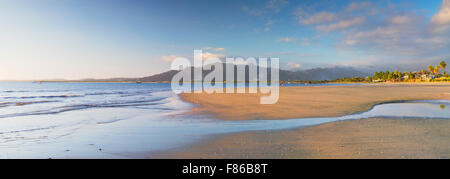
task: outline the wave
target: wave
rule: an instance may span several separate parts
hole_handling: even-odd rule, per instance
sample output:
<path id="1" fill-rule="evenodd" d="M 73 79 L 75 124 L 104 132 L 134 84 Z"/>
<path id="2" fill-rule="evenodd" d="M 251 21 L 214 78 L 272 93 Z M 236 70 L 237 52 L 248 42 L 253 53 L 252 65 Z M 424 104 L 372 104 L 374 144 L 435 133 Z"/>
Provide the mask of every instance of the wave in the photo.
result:
<path id="1" fill-rule="evenodd" d="M 50 95 L 48 96 L 30 96 L 14 97 L 2 97 L 5 99 L 27 99 L 44 98 L 48 99 L 57 98 L 66 98 L 81 97 L 85 97 L 81 95 Z"/>
<path id="2" fill-rule="evenodd" d="M 104 95 L 122 95 L 120 96 L 125 97 L 139 95 L 149 95 L 154 91 L 148 90 L 150 91 L 146 91 L 130 92 L 125 92 L 121 91 L 115 92 L 96 92 L 86 93 L 83 95 L 87 96 L 91 96 Z"/>
<path id="3" fill-rule="evenodd" d="M 121 121 L 127 119 L 125 118 L 122 118 L 118 119 L 114 119 L 106 121 L 98 122 L 96 123 L 99 124 L 109 124 Z"/>
<path id="4" fill-rule="evenodd" d="M 24 132 L 29 132 L 36 131 L 45 130 L 52 129 L 57 127 L 59 126 L 51 126 L 47 127 L 37 128 L 30 129 L 18 130 L 14 131 L 0 132 L 0 135 L 7 134 L 17 133 Z"/>
<path id="5" fill-rule="evenodd" d="M 67 92 L 71 90 L 6 90 L 2 92 L 7 93 L 18 93 L 33 92 Z"/>
<path id="6" fill-rule="evenodd" d="M 95 92 L 79 94 L 70 94 L 52 95 L 48 95 L 28 96 L 7 96 L 2 98 L 7 99 L 31 99 L 42 98 L 46 99 L 59 98 L 69 98 L 93 96 L 113 95 L 120 95 L 120 97 L 126 97 L 142 95 L 151 96 L 152 91 L 148 91 L 130 92 L 125 92 L 122 91 L 118 92 Z"/>
<path id="7" fill-rule="evenodd" d="M 59 102 L 57 101 L 31 101 L 29 102 L 4 102 L 0 103 L 0 107 L 16 106 L 23 106 L 27 105 L 36 104 L 44 103 Z"/>
<path id="8" fill-rule="evenodd" d="M 157 102 L 166 99 L 166 97 L 162 97 L 160 98 L 159 98 L 148 100 L 129 101 L 115 102 L 107 102 L 95 104 L 81 104 L 69 105 L 58 107 L 48 109 L 40 110 L 29 112 L 17 113 L 2 115 L 0 115 L 0 118 L 17 117 L 21 116 L 40 115 L 57 114 L 65 112 L 80 110 L 95 108 L 105 108 L 126 107 L 147 106 L 154 105 L 158 105 L 165 104 L 162 102 Z"/>

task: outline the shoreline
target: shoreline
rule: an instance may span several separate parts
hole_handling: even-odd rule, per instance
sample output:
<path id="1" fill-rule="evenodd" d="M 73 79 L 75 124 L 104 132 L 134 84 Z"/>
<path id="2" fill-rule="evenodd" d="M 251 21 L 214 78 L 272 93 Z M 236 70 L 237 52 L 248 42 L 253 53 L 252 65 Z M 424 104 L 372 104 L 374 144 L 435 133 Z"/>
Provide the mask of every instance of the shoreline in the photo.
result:
<path id="1" fill-rule="evenodd" d="M 318 84 L 359 84 L 363 85 L 365 84 L 369 85 L 386 84 L 425 84 L 423 85 L 430 84 L 450 84 L 450 82 L 440 81 L 417 82 L 320 82 L 310 81 L 313 83 L 302 82 L 298 82 L 282 81 L 288 84 L 307 84 L 311 85 Z M 27 82 L 34 83 L 32 82 L 53 83 L 135 83 L 139 81 L 85 81 L 71 80 L 63 81 L 65 80 L 57 81 L 59 80 L 53 81 L 48 81 L 42 80 L 44 81 L 36 80 L 0 80 L 0 82 Z M 139 83 L 171 83 L 171 81 L 148 81 L 144 82 L 145 81 Z M 219 83 L 237 83 L 235 82 L 216 82 Z M 236 82 L 239 83 L 257 83 L 255 82 Z M 191 82 L 194 83 L 200 83 L 198 82 Z"/>
<path id="2" fill-rule="evenodd" d="M 411 83 L 403 84 L 373 84 L 349 86 L 312 86 L 290 87 L 280 87 L 280 97 L 277 104 L 269 105 L 263 105 L 259 104 L 259 99 L 262 94 L 229 94 L 183 93 L 179 95 L 182 100 L 197 105 L 189 112 L 193 114 L 208 114 L 212 115 L 216 118 L 224 120 L 273 120 L 322 117 L 336 117 L 363 112 L 369 110 L 375 105 L 400 101 L 450 99 L 450 83 L 435 83 L 431 84 Z"/>
<path id="3" fill-rule="evenodd" d="M 427 119 L 429 120 L 410 118 L 370 118 L 339 121 L 312 126 L 283 130 L 253 131 L 233 133 L 212 136 L 204 141 L 200 141 L 186 147 L 151 153 L 150 158 L 189 159 L 309 159 L 397 159 L 420 158 L 426 159 L 435 158 L 450 158 L 450 143 L 447 142 L 450 137 L 450 121 L 446 119 Z"/>
<path id="4" fill-rule="evenodd" d="M 366 119 L 356 119 L 331 122 L 310 126 L 279 130 L 263 130 L 231 133 L 214 135 L 186 146 L 165 151 L 151 152 L 150 158 L 196 159 L 203 158 L 207 159 L 218 158 L 229 159 L 233 158 L 266 159 L 291 159 L 298 158 L 302 159 L 347 158 L 450 158 L 450 144 L 446 143 L 450 137 L 450 121 L 438 119 L 396 118 L 370 118 Z M 428 85 L 429 84 L 412 84 L 402 84 L 394 89 L 417 88 L 443 88 L 432 94 L 425 95 L 423 100 L 434 100 L 445 99 L 450 100 L 450 84 Z M 197 102 L 197 108 L 192 109 L 192 113 L 204 113 L 218 116 L 212 112 L 200 110 L 203 106 Z M 375 88 L 398 86 L 400 84 L 393 84 L 374 85 L 366 85 Z M 404 98 L 395 101 L 406 101 L 419 99 Z M 408 90 L 404 92 L 411 92 L 415 95 L 420 93 Z M 367 111 L 377 105 L 373 103 Z M 393 102 L 391 101 L 384 101 L 379 104 Z M 304 87 L 285 87 L 289 88 L 306 88 Z M 230 120 L 226 118 L 217 118 L 224 120 Z M 353 109 L 352 114 L 357 112 Z M 354 88 L 358 86 L 350 86 Z"/>

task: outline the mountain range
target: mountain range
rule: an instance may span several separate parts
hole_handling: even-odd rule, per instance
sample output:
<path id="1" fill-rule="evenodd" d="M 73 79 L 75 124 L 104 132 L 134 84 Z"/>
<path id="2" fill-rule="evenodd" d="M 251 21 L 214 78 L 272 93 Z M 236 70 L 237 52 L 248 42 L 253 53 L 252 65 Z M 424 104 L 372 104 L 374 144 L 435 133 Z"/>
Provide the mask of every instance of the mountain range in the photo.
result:
<path id="1" fill-rule="evenodd" d="M 365 77 L 370 75 L 369 73 L 365 73 L 358 70 L 352 67 L 334 66 L 335 67 L 321 68 L 316 68 L 305 70 L 297 71 L 279 70 L 280 81 L 312 81 L 333 80 L 338 79 L 344 77 Z M 164 82 L 171 81 L 174 75 L 180 71 L 174 70 L 168 71 L 150 76 L 139 78 L 122 78 L 100 79 L 88 79 L 78 80 L 81 82 Z M 248 79 L 248 70 L 250 66 L 246 65 L 246 81 L 253 81 L 256 79 Z M 203 77 L 213 70 L 203 70 Z M 236 73 L 238 66 L 234 64 L 235 72 L 235 81 L 236 79 Z M 226 65 L 224 65 L 224 79 L 226 75 Z M 269 70 L 268 79 L 270 79 L 270 67 Z M 191 70 L 193 73 L 193 69 L 191 66 Z"/>

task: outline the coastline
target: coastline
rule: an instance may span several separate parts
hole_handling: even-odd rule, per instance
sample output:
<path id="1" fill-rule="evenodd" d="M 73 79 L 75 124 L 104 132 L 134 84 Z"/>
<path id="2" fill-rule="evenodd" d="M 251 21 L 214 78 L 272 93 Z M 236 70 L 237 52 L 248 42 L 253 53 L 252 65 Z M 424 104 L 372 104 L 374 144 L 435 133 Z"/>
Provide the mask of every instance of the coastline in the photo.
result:
<path id="1" fill-rule="evenodd" d="M 263 105 L 259 104 L 259 99 L 262 94 L 226 94 L 186 93 L 180 94 L 180 98 L 184 101 L 198 105 L 192 109 L 191 113 L 211 114 L 216 118 L 224 120 L 273 120 L 303 118 L 328 117 L 335 117 L 358 113 L 366 111 L 379 104 L 402 101 L 419 100 L 429 100 L 450 99 L 450 83 L 383 83 L 379 84 L 369 84 L 349 86 L 313 86 L 291 87 L 280 87 L 280 96 L 277 104 L 269 105 Z"/>
<path id="2" fill-rule="evenodd" d="M 216 136 L 211 139 L 184 148 L 158 153 L 149 157 L 154 158 L 193 159 L 234 159 L 238 158 L 243 159 L 366 159 L 364 158 L 377 159 L 440 158 L 450 158 L 450 143 L 447 142 L 450 137 L 450 120 L 428 119 L 369 118 L 365 119 L 332 122 L 310 127 L 277 131 L 257 131 L 234 133 Z"/>
<path id="3" fill-rule="evenodd" d="M 450 158 L 450 143 L 447 142 L 450 137 L 450 121 L 439 119 L 381 118 L 362 119 L 339 121 L 304 127 L 283 130 L 255 131 L 233 133 L 211 136 L 205 140 L 180 148 L 152 153 L 151 158 L 196 159 L 200 158 L 211 159 L 230 159 L 234 158 L 249 159 L 295 159 L 336 158 L 334 159 L 351 158 L 359 159 L 366 158 Z M 348 89 L 356 88 L 356 96 L 361 95 L 360 90 L 371 88 L 378 90 L 384 90 L 383 95 L 398 90 L 410 95 L 399 95 L 400 93 L 390 94 L 399 97 L 392 101 L 382 98 L 378 101 L 365 101 L 357 104 L 365 104 L 358 108 L 353 106 L 348 110 L 338 111 L 338 113 L 345 115 L 367 111 L 375 105 L 395 101 L 450 99 L 450 83 L 421 84 L 409 83 L 407 84 L 370 84 L 363 87 L 355 86 L 342 86 L 331 88 L 337 93 L 342 93 L 352 96 Z M 211 108 L 200 103 L 204 98 L 194 102 L 199 107 L 193 109 L 192 113 L 209 113 L 223 120 L 233 120 L 228 116 L 221 116 L 215 111 L 205 111 Z M 231 104 L 242 104 L 241 98 L 227 97 L 239 101 Z M 182 94 L 182 99 L 192 103 L 193 98 L 186 99 L 186 94 Z M 312 88 L 310 87 L 282 87 L 289 88 L 302 91 L 296 88 Z M 271 120 L 284 119 L 289 119 L 282 116 Z M 238 120 L 250 120 L 255 118 L 250 117 Z M 225 106 L 226 110 L 236 109 Z M 321 86 L 318 88 L 329 88 L 329 86 Z M 407 90 L 413 87 L 417 90 Z M 302 96 L 298 92 L 294 94 Z M 324 117 L 335 117 L 330 115 Z M 304 106 L 295 106 L 301 108 Z"/>

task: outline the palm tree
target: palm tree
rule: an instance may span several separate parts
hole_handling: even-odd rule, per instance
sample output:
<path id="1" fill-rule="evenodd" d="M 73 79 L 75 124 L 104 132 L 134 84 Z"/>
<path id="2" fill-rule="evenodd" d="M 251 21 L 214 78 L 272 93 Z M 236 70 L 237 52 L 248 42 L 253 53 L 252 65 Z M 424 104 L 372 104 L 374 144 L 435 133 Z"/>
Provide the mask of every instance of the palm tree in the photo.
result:
<path id="1" fill-rule="evenodd" d="M 434 68 L 431 64 L 430 66 L 429 64 L 428 69 L 430 72 L 430 73 L 434 74 Z"/>
<path id="2" fill-rule="evenodd" d="M 440 66 L 444 71 L 447 65 L 445 61 L 441 61 L 440 64 Z"/>
<path id="3" fill-rule="evenodd" d="M 394 77 L 395 79 L 399 79 L 397 78 L 401 75 L 399 75 L 399 71 L 396 69 L 394 72 L 393 78 Z"/>
<path id="4" fill-rule="evenodd" d="M 439 75 L 439 71 L 441 67 L 441 65 L 440 67 L 439 65 L 435 67 L 434 70 L 434 74 Z"/>
<path id="5" fill-rule="evenodd" d="M 425 69 L 423 69 L 419 72 L 423 75 L 426 74 L 426 73 Z"/>

